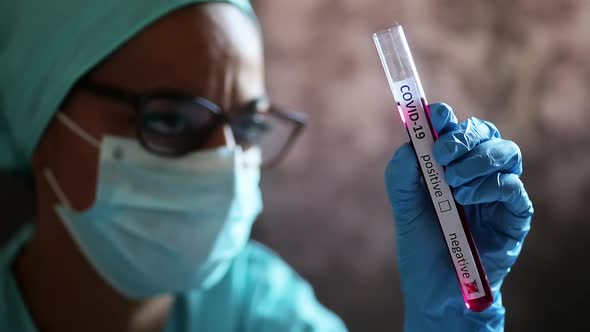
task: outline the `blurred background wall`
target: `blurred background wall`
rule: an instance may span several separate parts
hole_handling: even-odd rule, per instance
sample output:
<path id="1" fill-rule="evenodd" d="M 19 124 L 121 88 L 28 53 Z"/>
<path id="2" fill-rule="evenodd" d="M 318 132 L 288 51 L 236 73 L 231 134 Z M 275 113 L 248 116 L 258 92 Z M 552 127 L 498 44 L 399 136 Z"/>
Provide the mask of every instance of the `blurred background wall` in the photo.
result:
<path id="1" fill-rule="evenodd" d="M 584 300 L 590 293 L 588 241 L 590 226 L 585 215 L 590 195 L 590 135 L 587 131 L 589 121 L 590 65 L 590 2 L 582 0 L 339 0 L 312 1 L 254 0 L 265 33 L 269 91 L 275 102 L 310 114 L 310 124 L 301 140 L 283 164 L 264 175 L 265 213 L 256 226 L 254 236 L 276 250 L 313 284 L 321 301 L 341 315 L 352 331 L 401 331 L 403 309 L 395 258 L 394 228 L 384 189 L 383 172 L 386 163 L 395 150 L 407 138 L 399 122 L 371 36 L 373 32 L 390 26 L 396 21 L 404 25 L 430 101 L 445 101 L 452 105 L 461 120 L 474 116 L 496 122 L 505 137 L 517 141 L 523 151 L 525 162 L 525 182 L 536 207 L 534 224 L 521 257 L 503 287 L 508 331 L 539 331 L 584 330 L 589 306 Z M 0 200 L 3 209 L 0 233 L 0 241 L 6 239 L 19 221 L 28 219 L 33 213 L 33 196 L 23 183 L 4 174 L 0 176 Z"/>
<path id="2" fill-rule="evenodd" d="M 536 216 L 522 255 L 503 287 L 508 331 L 566 331 L 568 326 L 584 330 L 589 305 L 584 297 L 590 295 L 589 260 L 590 225 L 586 214 L 590 192 L 590 39 L 590 1 L 580 0 L 322 0 L 259 0 L 255 2 L 266 39 L 269 91 L 274 101 L 310 113 L 310 126 L 286 162 L 264 176 L 266 212 L 256 230 L 256 237 L 273 247 L 313 283 L 321 300 L 345 318 L 352 331 L 401 331 L 403 312 L 395 259 L 394 227 L 383 184 L 383 169 L 395 150 L 407 137 L 392 106 L 393 101 L 371 37 L 372 33 L 398 22 L 404 25 L 430 102 L 444 101 L 452 105 L 461 120 L 474 116 L 493 121 L 502 130 L 503 136 L 517 142 L 523 151 L 525 166 L 524 181 L 535 204 Z"/>

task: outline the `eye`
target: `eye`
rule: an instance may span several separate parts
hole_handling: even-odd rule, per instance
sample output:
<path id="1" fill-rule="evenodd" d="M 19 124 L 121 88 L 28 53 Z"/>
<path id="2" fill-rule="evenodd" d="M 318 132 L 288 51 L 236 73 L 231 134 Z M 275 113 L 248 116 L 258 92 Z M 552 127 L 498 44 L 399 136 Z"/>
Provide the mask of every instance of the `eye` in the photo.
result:
<path id="1" fill-rule="evenodd" d="M 256 143 L 260 138 L 260 137 L 269 132 L 272 128 L 272 126 L 268 120 L 264 116 L 256 114 L 257 115 L 244 115 L 236 119 L 233 124 L 232 129 L 234 130 L 234 134 L 239 140 L 248 142 L 252 143 Z"/>
<path id="2" fill-rule="evenodd" d="M 162 112 L 150 114 L 144 121 L 145 129 L 153 133 L 161 135 L 180 135 L 186 133 L 189 129 L 189 125 L 187 119 L 183 115 L 173 112 Z"/>

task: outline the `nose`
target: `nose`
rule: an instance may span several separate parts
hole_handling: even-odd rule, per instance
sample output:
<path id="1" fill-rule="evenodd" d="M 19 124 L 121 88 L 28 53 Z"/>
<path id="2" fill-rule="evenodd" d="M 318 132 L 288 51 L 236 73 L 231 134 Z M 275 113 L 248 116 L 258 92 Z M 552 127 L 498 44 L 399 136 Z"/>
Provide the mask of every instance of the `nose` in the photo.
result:
<path id="1" fill-rule="evenodd" d="M 203 148 L 208 149 L 212 149 L 222 147 L 234 147 L 236 144 L 234 135 L 232 130 L 229 125 L 223 125 L 216 129 L 216 130 L 211 136 Z"/>

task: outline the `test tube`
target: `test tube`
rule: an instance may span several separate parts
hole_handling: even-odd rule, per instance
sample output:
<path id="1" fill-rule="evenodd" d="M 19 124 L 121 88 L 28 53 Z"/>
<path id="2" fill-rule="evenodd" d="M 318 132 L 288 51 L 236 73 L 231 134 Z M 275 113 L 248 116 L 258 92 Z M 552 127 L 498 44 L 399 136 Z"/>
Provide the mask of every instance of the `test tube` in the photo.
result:
<path id="1" fill-rule="evenodd" d="M 485 310 L 493 303 L 493 297 L 488 281 L 462 208 L 454 199 L 452 192 L 444 177 L 444 168 L 437 163 L 433 156 L 433 145 L 438 136 L 430 121 L 430 112 L 423 88 L 416 69 L 402 26 L 397 24 L 394 27 L 375 33 L 373 37 L 401 118 L 413 146 L 438 219 L 439 225 L 448 248 L 466 307 L 473 311 L 478 312 Z"/>

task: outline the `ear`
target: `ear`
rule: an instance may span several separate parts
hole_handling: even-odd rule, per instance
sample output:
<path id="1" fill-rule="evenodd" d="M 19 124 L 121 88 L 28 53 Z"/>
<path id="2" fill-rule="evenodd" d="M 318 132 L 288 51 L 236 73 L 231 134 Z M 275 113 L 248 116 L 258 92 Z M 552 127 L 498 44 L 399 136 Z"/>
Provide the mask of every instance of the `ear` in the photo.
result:
<path id="1" fill-rule="evenodd" d="M 47 143 L 48 129 L 51 128 L 55 120 L 55 116 L 49 123 L 45 129 L 44 133 L 41 136 L 33 153 L 32 160 L 31 159 L 33 171 L 36 172 L 42 171 L 43 168 L 47 166 L 48 159 L 47 157 L 48 145 Z"/>
<path id="2" fill-rule="evenodd" d="M 44 158 L 40 148 L 39 149 L 39 145 L 37 145 L 33 154 L 32 162 L 32 166 L 33 170 L 40 170 L 45 163 L 45 158 Z"/>
<path id="3" fill-rule="evenodd" d="M 45 195 L 47 191 L 45 187 L 45 179 L 43 175 L 43 172 L 46 167 L 48 167 L 48 161 L 46 149 L 47 144 L 43 144 L 43 139 L 45 136 L 44 134 L 35 148 L 31 161 L 31 171 L 32 175 L 33 187 L 36 193 L 36 197 L 37 201 L 43 200 Z M 40 208 L 38 205 L 37 207 L 38 211 Z"/>

